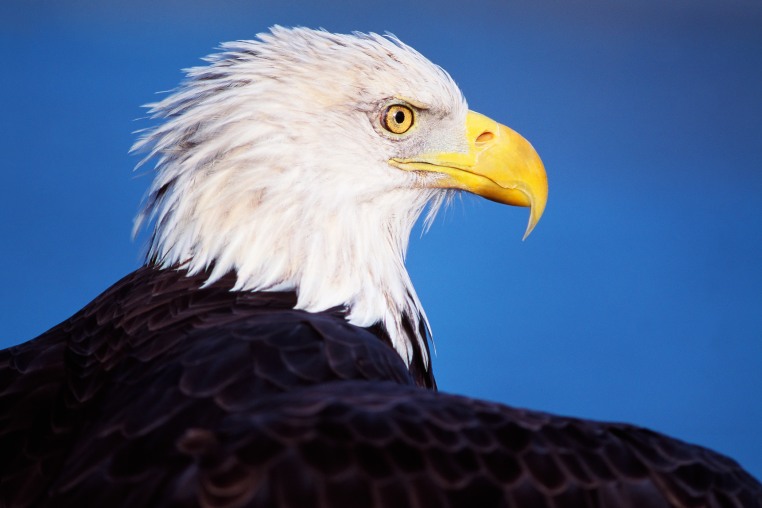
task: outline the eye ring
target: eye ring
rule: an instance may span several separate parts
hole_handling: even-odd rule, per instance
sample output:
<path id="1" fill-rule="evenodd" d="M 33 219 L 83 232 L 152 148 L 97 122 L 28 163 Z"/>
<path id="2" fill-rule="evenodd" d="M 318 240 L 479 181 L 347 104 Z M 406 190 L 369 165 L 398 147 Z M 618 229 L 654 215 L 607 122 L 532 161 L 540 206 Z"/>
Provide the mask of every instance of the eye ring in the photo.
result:
<path id="1" fill-rule="evenodd" d="M 414 123 L 415 119 L 415 115 L 413 109 L 403 104 L 393 104 L 386 108 L 382 116 L 381 122 L 383 127 L 388 131 L 394 134 L 403 134 L 410 130 Z"/>

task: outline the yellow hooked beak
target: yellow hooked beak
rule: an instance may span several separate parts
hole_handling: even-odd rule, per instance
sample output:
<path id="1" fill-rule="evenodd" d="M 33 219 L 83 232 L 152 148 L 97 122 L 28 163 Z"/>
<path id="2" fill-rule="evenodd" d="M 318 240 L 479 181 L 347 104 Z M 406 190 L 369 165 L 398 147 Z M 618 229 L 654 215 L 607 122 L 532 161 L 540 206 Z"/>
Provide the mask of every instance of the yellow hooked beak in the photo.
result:
<path id="1" fill-rule="evenodd" d="M 547 178 L 543 164 L 537 153 L 528 141 L 511 129 L 479 113 L 469 111 L 466 122 L 467 153 L 449 152 L 425 154 L 409 159 L 390 159 L 391 164 L 403 170 L 435 172 L 442 176 L 430 185 L 439 188 L 447 188 L 464 190 L 497 202 L 517 206 L 530 207 L 530 216 L 524 239 L 530 234 L 542 215 L 546 204 L 548 191 Z"/>

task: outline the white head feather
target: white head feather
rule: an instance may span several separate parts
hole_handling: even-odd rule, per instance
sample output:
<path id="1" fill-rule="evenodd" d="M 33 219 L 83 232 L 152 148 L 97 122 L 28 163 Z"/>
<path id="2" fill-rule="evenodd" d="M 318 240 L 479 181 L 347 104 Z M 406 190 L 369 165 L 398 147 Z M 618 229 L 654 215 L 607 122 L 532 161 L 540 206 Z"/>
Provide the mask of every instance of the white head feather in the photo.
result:
<path id="1" fill-rule="evenodd" d="M 154 221 L 148 260 L 164 267 L 184 266 L 192 275 L 213 266 L 209 284 L 231 270 L 237 272 L 236 290 L 297 290 L 298 308 L 314 312 L 345 304 L 350 322 L 362 327 L 382 322 L 399 354 L 410 363 L 414 341 L 426 352 L 418 324 L 427 320 L 403 263 L 411 229 L 427 203 L 431 203 L 431 219 L 448 192 L 425 185 L 435 174 L 420 175 L 390 166 L 390 158 L 433 151 L 464 151 L 466 104 L 460 91 L 446 72 L 397 39 L 373 34 L 338 35 L 320 31 L 276 27 L 256 40 L 223 43 L 221 53 L 208 57 L 209 66 L 190 68 L 182 85 L 164 100 L 149 105 L 152 117 L 166 120 L 144 134 L 132 149 L 149 151 L 145 160 L 156 157 L 156 175 L 144 208 L 137 218 L 135 227 Z M 380 127 L 381 114 L 391 101 L 407 100 L 422 108 L 414 131 L 403 137 L 391 135 Z M 414 323 L 415 337 L 407 336 L 400 318 L 406 314 Z"/>

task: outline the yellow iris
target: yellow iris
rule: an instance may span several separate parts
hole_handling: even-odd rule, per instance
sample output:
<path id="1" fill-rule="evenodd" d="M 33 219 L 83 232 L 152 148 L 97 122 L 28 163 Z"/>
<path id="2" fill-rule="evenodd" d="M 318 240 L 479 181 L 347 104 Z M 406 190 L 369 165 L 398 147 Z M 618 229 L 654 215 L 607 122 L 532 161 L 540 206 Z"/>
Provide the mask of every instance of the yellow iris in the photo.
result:
<path id="1" fill-rule="evenodd" d="M 384 128 L 389 131 L 395 134 L 402 134 L 408 131 L 412 126 L 414 122 L 414 111 L 409 107 L 404 105 L 396 104 L 388 107 L 383 115 L 382 122 Z"/>

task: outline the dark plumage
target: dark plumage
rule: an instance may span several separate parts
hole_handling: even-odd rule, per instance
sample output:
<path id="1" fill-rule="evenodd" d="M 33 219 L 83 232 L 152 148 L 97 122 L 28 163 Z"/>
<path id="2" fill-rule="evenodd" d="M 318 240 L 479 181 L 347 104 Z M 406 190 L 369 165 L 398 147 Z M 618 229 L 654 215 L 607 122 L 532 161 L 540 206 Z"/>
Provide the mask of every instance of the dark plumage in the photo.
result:
<path id="1" fill-rule="evenodd" d="M 314 314 L 292 309 L 294 294 L 231 292 L 232 275 L 204 288 L 205 273 L 189 277 L 182 271 L 142 268 L 123 279 L 70 319 L 35 340 L 0 352 L 0 506 L 219 506 L 284 507 L 545 506 L 564 507 L 589 506 L 762 506 L 761 486 L 732 461 L 711 451 L 628 425 L 599 423 L 522 410 L 423 389 L 383 337 L 345 322 L 342 308 Z"/>

